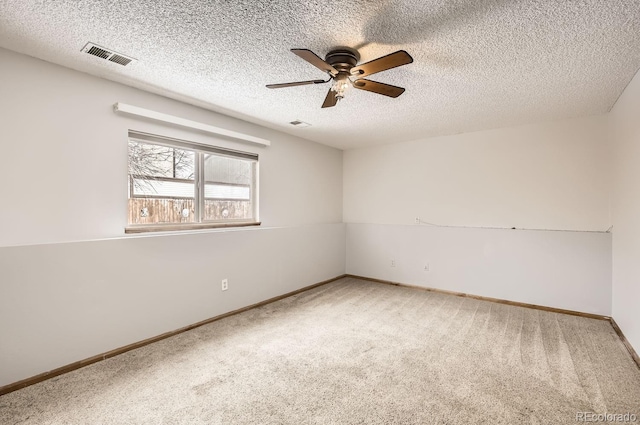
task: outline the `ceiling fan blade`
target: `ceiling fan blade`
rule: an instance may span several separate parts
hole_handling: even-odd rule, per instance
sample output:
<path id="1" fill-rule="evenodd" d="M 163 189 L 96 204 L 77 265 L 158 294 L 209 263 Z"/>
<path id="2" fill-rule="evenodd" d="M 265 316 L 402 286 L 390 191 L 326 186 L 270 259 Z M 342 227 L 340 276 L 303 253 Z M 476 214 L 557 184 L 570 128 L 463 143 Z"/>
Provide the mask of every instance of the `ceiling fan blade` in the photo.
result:
<path id="1" fill-rule="evenodd" d="M 337 76 L 338 72 L 335 68 L 326 62 L 311 51 L 307 49 L 290 49 L 293 53 L 310 63 L 319 69 L 332 75 L 333 76 Z"/>
<path id="2" fill-rule="evenodd" d="M 314 84 L 320 84 L 328 82 L 330 80 L 311 80 L 309 81 L 293 82 L 289 83 L 271 84 L 265 86 L 270 89 L 279 88 L 307 85 Z"/>
<path id="3" fill-rule="evenodd" d="M 408 64 L 413 62 L 413 59 L 404 49 L 390 54 L 360 65 L 351 69 L 351 74 L 356 77 L 363 77 L 400 66 Z"/>
<path id="4" fill-rule="evenodd" d="M 395 98 L 401 95 L 405 90 L 404 88 L 382 83 L 377 82 L 365 79 L 360 79 L 353 82 L 353 87 L 357 89 L 368 91 L 387 96 Z"/>
<path id="5" fill-rule="evenodd" d="M 335 91 L 331 89 L 330 89 L 322 105 L 322 108 L 332 107 L 336 105 L 338 101 Z"/>

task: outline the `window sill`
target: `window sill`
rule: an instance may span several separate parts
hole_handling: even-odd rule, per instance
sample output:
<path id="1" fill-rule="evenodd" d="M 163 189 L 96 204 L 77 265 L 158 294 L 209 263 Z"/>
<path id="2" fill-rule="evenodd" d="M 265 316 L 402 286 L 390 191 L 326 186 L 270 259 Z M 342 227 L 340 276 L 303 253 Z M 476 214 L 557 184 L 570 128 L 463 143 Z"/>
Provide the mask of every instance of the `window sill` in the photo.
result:
<path id="1" fill-rule="evenodd" d="M 224 228 L 230 228 L 254 226 L 260 226 L 262 222 L 232 222 L 228 223 L 207 223 L 185 224 L 173 224 L 151 225 L 142 225 L 125 227 L 125 234 L 145 233 L 152 232 L 169 232 L 189 230 L 219 229 Z"/>

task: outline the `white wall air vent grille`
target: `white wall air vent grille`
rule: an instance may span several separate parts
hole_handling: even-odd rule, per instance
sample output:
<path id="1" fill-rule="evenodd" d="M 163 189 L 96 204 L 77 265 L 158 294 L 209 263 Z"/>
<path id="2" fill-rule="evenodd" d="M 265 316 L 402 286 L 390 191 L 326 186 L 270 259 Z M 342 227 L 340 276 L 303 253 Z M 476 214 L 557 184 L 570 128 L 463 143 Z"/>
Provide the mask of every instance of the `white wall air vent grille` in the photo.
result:
<path id="1" fill-rule="evenodd" d="M 117 54 L 113 54 L 108 60 L 112 62 L 114 62 L 124 66 L 128 65 L 132 60 L 133 59 L 131 59 Z"/>
<path id="2" fill-rule="evenodd" d="M 95 46 L 93 46 L 86 52 L 92 55 L 97 56 L 101 58 L 106 59 L 111 55 L 111 52 L 109 52 L 103 49 L 99 48 Z"/>
<path id="3" fill-rule="evenodd" d="M 83 47 L 82 51 L 91 55 L 125 66 L 135 61 L 136 60 L 120 53 L 116 53 L 110 50 L 92 43 L 88 43 Z"/>
<path id="4" fill-rule="evenodd" d="M 304 122 L 300 120 L 295 120 L 288 123 L 292 125 L 300 128 L 309 127 L 311 124 Z"/>

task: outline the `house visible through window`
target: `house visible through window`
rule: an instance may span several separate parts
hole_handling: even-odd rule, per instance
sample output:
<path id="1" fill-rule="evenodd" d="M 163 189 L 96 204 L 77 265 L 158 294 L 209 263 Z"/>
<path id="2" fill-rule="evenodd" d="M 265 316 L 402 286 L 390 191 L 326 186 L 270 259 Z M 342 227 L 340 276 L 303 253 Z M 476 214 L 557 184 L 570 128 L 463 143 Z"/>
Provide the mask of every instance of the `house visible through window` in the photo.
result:
<path id="1" fill-rule="evenodd" d="M 130 132 L 128 150 L 128 231 L 169 230 L 184 228 L 193 228 L 257 224 L 257 173 L 258 155 L 134 132 Z"/>

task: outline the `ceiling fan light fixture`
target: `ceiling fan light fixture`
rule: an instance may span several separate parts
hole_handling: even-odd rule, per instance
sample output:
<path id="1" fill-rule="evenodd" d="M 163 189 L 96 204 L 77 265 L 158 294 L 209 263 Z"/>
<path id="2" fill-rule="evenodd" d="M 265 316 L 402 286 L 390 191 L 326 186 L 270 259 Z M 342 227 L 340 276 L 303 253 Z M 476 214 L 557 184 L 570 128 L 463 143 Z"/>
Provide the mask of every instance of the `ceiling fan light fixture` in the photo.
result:
<path id="1" fill-rule="evenodd" d="M 344 78 L 340 78 L 336 79 L 331 89 L 331 90 L 335 92 L 336 99 L 342 99 L 348 89 L 352 86 L 352 82 L 349 78 L 345 76 Z"/>

